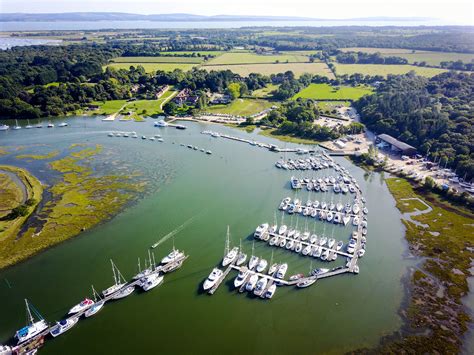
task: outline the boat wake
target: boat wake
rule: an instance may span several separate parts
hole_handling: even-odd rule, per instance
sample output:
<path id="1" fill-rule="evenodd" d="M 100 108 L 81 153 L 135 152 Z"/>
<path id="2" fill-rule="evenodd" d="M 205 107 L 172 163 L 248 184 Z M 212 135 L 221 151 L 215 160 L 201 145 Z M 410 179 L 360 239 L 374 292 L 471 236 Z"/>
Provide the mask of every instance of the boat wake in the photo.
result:
<path id="1" fill-rule="evenodd" d="M 157 242 L 150 247 L 153 249 L 157 247 L 161 244 L 165 242 L 170 238 L 176 235 L 194 221 L 194 219 L 203 214 L 205 211 L 202 212 L 194 216 L 189 219 L 172 231 L 163 237 Z"/>

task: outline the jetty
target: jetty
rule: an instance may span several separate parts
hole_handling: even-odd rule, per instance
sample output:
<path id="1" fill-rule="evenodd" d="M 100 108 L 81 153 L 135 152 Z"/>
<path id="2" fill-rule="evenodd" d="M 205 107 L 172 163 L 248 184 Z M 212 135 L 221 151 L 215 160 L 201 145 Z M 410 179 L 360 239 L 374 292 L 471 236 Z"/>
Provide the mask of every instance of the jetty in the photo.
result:
<path id="1" fill-rule="evenodd" d="M 32 338 L 12 348 L 12 354 L 27 354 L 43 345 L 46 338 L 51 331 L 57 324 L 53 324 Z M 176 270 L 181 267 L 184 262 L 189 256 L 183 254 L 182 256 L 166 264 L 158 265 L 153 268 L 153 270 L 148 276 L 155 274 L 163 273 L 165 274 Z M 140 284 L 141 280 L 139 278 L 138 280 L 134 280 L 127 283 L 122 287 L 116 291 L 102 298 L 102 301 L 106 302 L 114 300 L 114 297 L 125 289 L 131 287 L 135 287 Z M 63 319 L 65 320 L 70 320 L 82 317 L 88 308 Z"/>

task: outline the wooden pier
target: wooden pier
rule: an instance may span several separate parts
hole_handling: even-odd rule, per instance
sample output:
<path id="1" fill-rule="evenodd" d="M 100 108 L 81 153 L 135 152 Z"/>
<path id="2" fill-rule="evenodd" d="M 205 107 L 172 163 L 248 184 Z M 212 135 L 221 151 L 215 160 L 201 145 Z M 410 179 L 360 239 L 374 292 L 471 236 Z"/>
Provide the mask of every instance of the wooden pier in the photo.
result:
<path id="1" fill-rule="evenodd" d="M 37 348 L 42 345 L 44 339 L 56 325 L 55 323 L 34 337 L 18 345 L 13 348 L 13 354 L 26 354 L 30 351 Z M 154 268 L 153 272 L 146 276 L 154 274 L 163 273 L 167 273 L 175 270 L 181 267 L 183 263 L 189 256 L 184 255 L 172 262 L 163 265 L 159 265 Z M 135 287 L 140 284 L 140 280 L 133 280 L 126 284 L 115 292 L 107 296 L 102 298 L 102 301 L 107 302 L 113 300 L 116 295 L 120 292 L 129 287 Z M 76 318 L 79 318 L 86 313 L 88 309 L 79 312 L 65 318 L 63 319 L 68 320 Z"/>

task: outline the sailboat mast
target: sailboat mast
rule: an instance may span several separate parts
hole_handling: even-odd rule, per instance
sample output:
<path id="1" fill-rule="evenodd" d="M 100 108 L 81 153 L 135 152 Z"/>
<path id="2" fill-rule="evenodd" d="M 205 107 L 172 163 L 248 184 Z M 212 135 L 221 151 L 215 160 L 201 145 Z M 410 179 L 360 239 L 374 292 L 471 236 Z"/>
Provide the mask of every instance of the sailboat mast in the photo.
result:
<path id="1" fill-rule="evenodd" d="M 227 230 L 226 241 L 225 245 L 224 256 L 226 256 L 229 252 L 229 247 L 230 249 L 229 245 L 230 241 L 229 243 L 229 226 L 227 226 Z"/>
<path id="2" fill-rule="evenodd" d="M 32 324 L 34 323 L 34 320 L 31 313 L 27 299 L 25 299 L 26 308 L 27 312 L 27 317 L 31 325 Z"/>
<path id="3" fill-rule="evenodd" d="M 116 268 L 112 260 L 113 259 L 110 259 L 112 267 L 113 274 L 115 285 L 117 285 L 118 284 L 116 272 L 115 268 Z"/>

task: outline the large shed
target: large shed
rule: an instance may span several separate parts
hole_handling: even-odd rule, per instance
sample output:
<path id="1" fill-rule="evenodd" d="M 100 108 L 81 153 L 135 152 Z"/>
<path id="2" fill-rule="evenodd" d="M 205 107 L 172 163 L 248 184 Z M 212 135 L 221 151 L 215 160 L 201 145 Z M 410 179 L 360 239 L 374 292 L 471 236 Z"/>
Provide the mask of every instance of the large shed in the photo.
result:
<path id="1" fill-rule="evenodd" d="M 377 143 L 382 142 L 383 142 L 389 146 L 391 150 L 404 155 L 411 156 L 415 154 L 416 154 L 416 148 L 393 137 L 387 134 L 381 134 L 377 136 Z"/>

